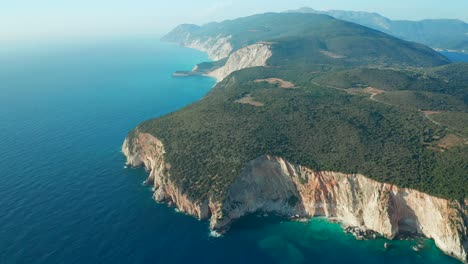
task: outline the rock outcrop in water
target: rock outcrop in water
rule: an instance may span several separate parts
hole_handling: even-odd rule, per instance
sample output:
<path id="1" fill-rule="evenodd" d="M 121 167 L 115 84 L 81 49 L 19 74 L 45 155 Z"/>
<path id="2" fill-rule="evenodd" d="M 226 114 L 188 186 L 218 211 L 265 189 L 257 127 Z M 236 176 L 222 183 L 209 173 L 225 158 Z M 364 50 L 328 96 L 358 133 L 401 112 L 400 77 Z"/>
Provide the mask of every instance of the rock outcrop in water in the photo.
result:
<path id="1" fill-rule="evenodd" d="M 150 172 L 147 183 L 155 186 L 154 199 L 158 201 L 172 204 L 184 212 L 200 219 L 210 219 L 210 227 L 214 230 L 225 231 L 233 221 L 247 214 L 261 211 L 278 214 L 289 218 L 322 216 L 335 218 L 347 225 L 355 226 L 375 231 L 391 239 L 402 233 L 414 233 L 434 239 L 438 247 L 446 253 L 465 261 L 467 260 L 468 243 L 467 226 L 467 201 L 461 202 L 441 199 L 413 190 L 377 182 L 358 174 L 345 174 L 337 172 L 316 172 L 302 166 L 292 164 L 280 157 L 262 156 L 246 164 L 240 175 L 229 187 L 224 198 L 220 200 L 197 201 L 190 198 L 190 193 L 181 193 L 176 185 L 171 180 L 170 170 L 171 165 L 165 162 L 165 149 L 160 140 L 149 134 L 136 132 L 125 140 L 122 149 L 127 158 L 127 164 L 134 167 L 143 166 Z"/>

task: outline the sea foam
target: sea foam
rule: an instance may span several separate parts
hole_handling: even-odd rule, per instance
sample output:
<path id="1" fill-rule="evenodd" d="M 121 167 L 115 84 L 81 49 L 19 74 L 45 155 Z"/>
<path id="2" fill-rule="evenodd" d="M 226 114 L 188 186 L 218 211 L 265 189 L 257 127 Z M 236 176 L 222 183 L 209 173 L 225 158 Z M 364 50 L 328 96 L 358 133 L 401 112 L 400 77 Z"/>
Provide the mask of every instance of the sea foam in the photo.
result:
<path id="1" fill-rule="evenodd" d="M 209 232 L 209 236 L 214 238 L 218 238 L 222 236 L 223 235 L 219 233 L 216 231 L 212 230 Z"/>

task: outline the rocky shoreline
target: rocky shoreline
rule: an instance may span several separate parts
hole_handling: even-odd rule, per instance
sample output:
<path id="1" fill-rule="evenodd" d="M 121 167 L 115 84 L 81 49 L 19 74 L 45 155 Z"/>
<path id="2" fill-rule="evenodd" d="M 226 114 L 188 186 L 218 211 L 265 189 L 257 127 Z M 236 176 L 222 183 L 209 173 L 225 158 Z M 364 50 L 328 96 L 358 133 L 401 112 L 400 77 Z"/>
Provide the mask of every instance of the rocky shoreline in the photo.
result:
<path id="1" fill-rule="evenodd" d="M 273 214 L 292 220 L 307 219 L 318 216 L 342 223 L 345 232 L 352 234 L 359 240 L 383 237 L 391 239 L 422 236 L 433 239 L 438 247 L 447 254 L 466 262 L 468 249 L 468 201 L 451 201 L 435 197 L 413 190 L 377 182 L 359 174 L 346 174 L 338 172 L 317 172 L 296 164 L 292 164 L 282 158 L 265 155 L 247 163 L 235 182 L 230 185 L 223 200 L 211 198 L 202 201 L 191 198 L 190 193 L 181 193 L 178 188 L 171 180 L 170 171 L 171 165 L 165 161 L 165 149 L 161 141 L 153 135 L 138 132 L 138 127 L 125 141 L 121 150 L 127 158 L 127 165 L 135 167 L 144 166 L 150 174 L 146 182 L 154 186 L 154 199 L 174 206 L 183 212 L 198 218 L 209 220 L 211 230 L 217 234 L 226 232 L 233 221 L 249 214 L 261 212 L 265 214 Z M 206 52 L 214 60 L 228 58 L 224 66 L 206 74 L 220 81 L 232 72 L 249 67 L 264 66 L 272 54 L 268 44 L 255 44 L 235 51 L 229 42 L 230 37 L 218 37 L 205 40 L 193 39 L 188 34 L 181 45 Z M 385 248 L 391 247 L 391 243 L 386 243 Z"/>
<path id="2" fill-rule="evenodd" d="M 361 239 L 373 238 L 377 234 L 389 239 L 394 239 L 403 234 L 411 233 L 433 239 L 438 247 L 444 252 L 461 260 L 467 261 L 468 244 L 467 233 L 467 200 L 463 203 L 433 197 L 415 190 L 402 188 L 389 184 L 380 183 L 360 175 L 331 172 L 316 172 L 304 167 L 292 164 L 279 157 L 262 156 L 246 164 L 236 181 L 230 185 L 225 197 L 221 200 L 209 199 L 200 201 L 192 198 L 189 193 L 181 193 L 176 185 L 172 183 L 170 173 L 171 165 L 165 161 L 165 148 L 161 141 L 152 135 L 138 132 L 138 128 L 123 144 L 122 151 L 127 158 L 127 165 L 135 167 L 144 166 L 149 172 L 147 183 L 153 185 L 155 190 L 153 196 L 156 201 L 170 203 L 177 207 L 180 211 L 201 219 L 209 220 L 211 229 L 220 233 L 226 232 L 234 221 L 246 215 L 259 212 L 274 214 L 290 219 L 309 218 L 319 216 L 330 218 L 339 221 L 345 226 L 357 227 L 347 229 Z"/>
<path id="3" fill-rule="evenodd" d="M 348 227 L 344 227 L 344 232 L 350 234 L 351 234 L 358 240 L 363 240 L 376 239 L 381 236 L 380 234 L 374 231 L 367 229 L 355 226 L 346 226 Z"/>
<path id="4" fill-rule="evenodd" d="M 175 77 L 202 76 L 206 76 L 214 78 L 219 82 L 232 73 L 239 70 L 253 67 L 266 66 L 267 61 L 272 55 L 270 47 L 268 44 L 259 43 L 244 47 L 220 59 L 228 58 L 226 62 L 223 66 L 207 71 L 200 71 L 196 65 L 192 71 L 178 71 L 172 74 Z M 202 48 L 197 45 L 189 45 L 185 47 L 194 48 L 201 51 L 206 51 L 207 47 L 205 46 Z M 208 54 L 214 53 L 216 51 L 209 51 Z M 201 42 L 197 40 L 196 43 Z"/>

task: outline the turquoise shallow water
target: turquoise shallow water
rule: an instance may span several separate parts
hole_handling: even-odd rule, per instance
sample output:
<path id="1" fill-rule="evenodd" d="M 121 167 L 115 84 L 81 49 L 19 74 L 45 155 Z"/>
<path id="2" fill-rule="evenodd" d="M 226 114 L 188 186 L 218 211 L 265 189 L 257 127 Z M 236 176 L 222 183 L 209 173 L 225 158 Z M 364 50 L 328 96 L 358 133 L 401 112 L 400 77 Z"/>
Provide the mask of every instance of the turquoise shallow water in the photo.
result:
<path id="1" fill-rule="evenodd" d="M 56 45 L 12 52 L 0 52 L 0 181 L 0 263 L 254 263 L 385 263 L 400 264 L 409 263 L 448 264 L 459 262 L 444 255 L 428 240 L 421 241 L 426 247 L 420 252 L 411 251 L 415 241 L 390 242 L 394 245 L 390 251 L 383 251 L 383 240 L 359 241 L 343 233 L 339 225 L 316 219 L 306 223 L 284 221 L 280 219 L 251 216 L 236 223 L 228 234 L 220 238 L 211 238 L 206 223 L 178 213 L 174 209 L 154 202 L 149 188 L 141 184 L 147 174 L 141 169 L 124 169 L 124 158 L 120 152 L 120 147 L 127 132 L 142 121 L 174 111 L 204 96 L 215 82 L 207 78 L 172 78 L 170 74 L 176 70 L 189 70 L 196 63 L 207 59 L 205 54 L 159 42 L 153 39 L 133 39 L 92 42 L 66 46 Z"/>

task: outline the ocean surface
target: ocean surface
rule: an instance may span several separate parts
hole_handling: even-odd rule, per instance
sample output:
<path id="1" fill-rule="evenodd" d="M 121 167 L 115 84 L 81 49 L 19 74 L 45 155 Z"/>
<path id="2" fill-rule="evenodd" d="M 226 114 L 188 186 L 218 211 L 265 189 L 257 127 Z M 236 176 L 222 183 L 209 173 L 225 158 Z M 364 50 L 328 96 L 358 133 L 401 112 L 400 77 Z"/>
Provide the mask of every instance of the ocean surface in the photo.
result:
<path id="1" fill-rule="evenodd" d="M 288 222 L 274 217 L 250 216 L 236 223 L 228 234 L 220 238 L 210 237 L 207 222 L 199 221 L 153 201 L 150 188 L 142 185 L 147 173 L 142 169 L 126 169 L 120 149 L 126 133 L 142 121 L 172 112 L 203 97 L 215 83 L 212 79 L 200 77 L 174 78 L 170 74 L 177 70 L 189 70 L 197 63 L 208 59 L 205 54 L 150 39 L 113 39 L 63 45 L 59 43 L 37 47 L 0 50 L 0 264 L 37 263 L 300 263 L 358 263 L 427 264 L 460 263 L 439 251 L 431 240 L 391 241 L 392 247 L 387 252 L 384 248 L 385 240 L 357 241 L 351 236 L 344 234 L 340 226 L 322 219 L 315 219 L 308 222 Z M 417 253 L 410 248 L 418 243 L 425 246 Z"/>
<path id="2" fill-rule="evenodd" d="M 468 54 L 464 53 L 450 52 L 439 52 L 448 58 L 453 62 L 468 62 Z"/>

